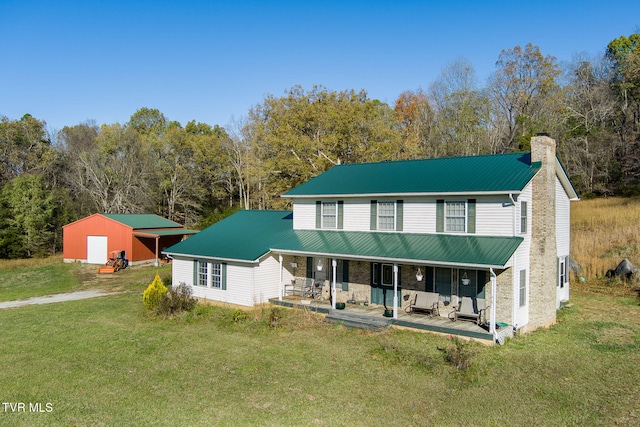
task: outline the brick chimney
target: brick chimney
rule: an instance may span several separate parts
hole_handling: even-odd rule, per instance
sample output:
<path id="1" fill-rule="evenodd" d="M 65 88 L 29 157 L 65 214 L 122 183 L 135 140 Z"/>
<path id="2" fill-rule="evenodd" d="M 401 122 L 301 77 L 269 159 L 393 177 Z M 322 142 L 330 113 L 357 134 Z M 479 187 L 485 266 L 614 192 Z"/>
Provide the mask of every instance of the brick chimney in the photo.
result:
<path id="1" fill-rule="evenodd" d="M 541 162 L 541 168 L 532 181 L 532 216 L 529 283 L 529 322 L 525 330 L 532 330 L 542 327 L 548 327 L 556 322 L 556 294 L 557 266 L 556 225 L 556 174 L 555 170 L 556 160 L 556 142 L 546 134 L 541 134 L 531 139 L 531 162 Z"/>

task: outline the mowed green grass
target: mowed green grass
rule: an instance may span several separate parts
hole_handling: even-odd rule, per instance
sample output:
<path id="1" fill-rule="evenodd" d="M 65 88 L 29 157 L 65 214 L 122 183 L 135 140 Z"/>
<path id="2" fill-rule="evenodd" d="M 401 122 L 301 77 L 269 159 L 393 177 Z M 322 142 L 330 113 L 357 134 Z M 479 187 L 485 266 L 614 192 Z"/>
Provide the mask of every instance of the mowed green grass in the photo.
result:
<path id="1" fill-rule="evenodd" d="M 269 322 L 272 307 L 249 310 L 246 321 L 233 322 L 234 308 L 199 306 L 193 314 L 165 320 L 145 314 L 140 294 L 156 270 L 131 270 L 130 276 L 115 276 L 128 283 L 118 286 L 118 279 L 107 282 L 110 289 L 125 289 L 123 294 L 95 299 L 0 310 L 1 345 L 0 350 L 0 403 L 27 403 L 25 412 L 12 412 L 0 405 L 0 425 L 35 426 L 180 426 L 241 425 L 290 426 L 465 425 L 469 426 L 604 425 L 640 425 L 640 305 L 632 292 L 623 296 L 587 295 L 577 289 L 572 297 L 573 307 L 559 311 L 559 323 L 551 329 L 512 339 L 504 346 L 489 347 L 470 343 L 472 366 L 467 372 L 458 371 L 445 361 L 445 353 L 453 345 L 449 337 L 406 331 L 366 332 L 323 323 L 309 312 L 278 309 L 282 317 L 273 328 Z M 29 412 L 29 403 L 50 404 L 51 412 Z M 135 283 L 133 274 L 140 274 L 140 281 Z"/>

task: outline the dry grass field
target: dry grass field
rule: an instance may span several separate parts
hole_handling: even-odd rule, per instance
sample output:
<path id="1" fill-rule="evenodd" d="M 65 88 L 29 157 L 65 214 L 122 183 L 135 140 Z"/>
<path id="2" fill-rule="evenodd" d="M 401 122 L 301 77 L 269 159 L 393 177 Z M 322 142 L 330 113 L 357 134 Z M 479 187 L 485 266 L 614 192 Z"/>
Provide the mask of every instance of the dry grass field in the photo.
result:
<path id="1" fill-rule="evenodd" d="M 603 278 L 609 269 L 614 269 L 624 258 L 628 258 L 634 265 L 640 266 L 640 199 L 616 198 L 599 199 L 587 200 L 571 203 L 571 257 L 579 263 L 583 270 L 582 275 L 588 280 Z"/>

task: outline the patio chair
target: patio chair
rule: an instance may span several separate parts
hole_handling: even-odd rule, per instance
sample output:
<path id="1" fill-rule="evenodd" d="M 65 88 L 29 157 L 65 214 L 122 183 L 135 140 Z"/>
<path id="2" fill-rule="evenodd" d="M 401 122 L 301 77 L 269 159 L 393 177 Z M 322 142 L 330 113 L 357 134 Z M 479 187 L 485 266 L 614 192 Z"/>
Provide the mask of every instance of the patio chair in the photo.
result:
<path id="1" fill-rule="evenodd" d="M 410 314 L 414 312 L 423 312 L 427 313 L 431 315 L 439 315 L 438 306 L 439 298 L 439 294 L 434 292 L 424 292 L 418 291 L 415 295 L 414 299 L 406 309 L 406 311 Z"/>
<path id="2" fill-rule="evenodd" d="M 451 320 L 455 321 L 459 318 L 475 321 L 480 326 L 484 320 L 485 308 L 485 300 L 473 297 L 461 297 L 458 307 L 448 315 Z"/>

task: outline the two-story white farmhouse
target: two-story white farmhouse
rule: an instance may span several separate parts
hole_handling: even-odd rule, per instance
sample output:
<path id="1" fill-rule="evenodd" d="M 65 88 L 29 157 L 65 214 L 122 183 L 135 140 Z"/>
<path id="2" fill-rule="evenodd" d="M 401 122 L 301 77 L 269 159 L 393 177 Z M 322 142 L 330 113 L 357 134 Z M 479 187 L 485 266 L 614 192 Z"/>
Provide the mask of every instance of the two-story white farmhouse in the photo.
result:
<path id="1" fill-rule="evenodd" d="M 488 322 L 495 333 L 495 322 L 504 322 L 524 332 L 556 323 L 556 309 L 569 297 L 570 201 L 579 199 L 565 172 L 556 157 L 554 140 L 546 136 L 533 137 L 531 152 L 420 160 L 339 165 L 284 194 L 293 204 L 293 211 L 241 211 L 164 251 L 173 258 L 173 283 L 183 282 L 193 287 L 194 296 L 249 307 L 286 295 L 293 283 L 313 283 L 328 302 L 362 301 L 393 307 L 394 318 L 417 291 L 436 292 L 443 307 L 454 306 L 462 296 L 474 297 L 486 301 Z"/>

